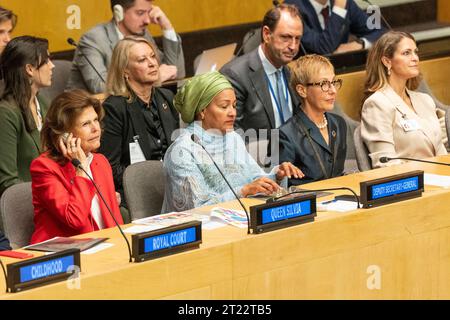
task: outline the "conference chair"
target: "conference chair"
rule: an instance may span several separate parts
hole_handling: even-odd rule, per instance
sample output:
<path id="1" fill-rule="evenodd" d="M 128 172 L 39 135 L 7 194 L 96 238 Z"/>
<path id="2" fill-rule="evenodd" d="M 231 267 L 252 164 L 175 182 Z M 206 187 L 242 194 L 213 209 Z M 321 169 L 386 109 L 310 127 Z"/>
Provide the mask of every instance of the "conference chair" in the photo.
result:
<path id="1" fill-rule="evenodd" d="M 31 181 L 14 185 L 5 190 L 0 199 L 0 210 L 3 227 L 3 231 L 5 235 L 10 241 L 12 248 L 19 248 L 28 245 L 31 239 L 32 234 L 34 231 L 34 211 L 32 203 Z"/>
<path id="2" fill-rule="evenodd" d="M 360 171 L 365 171 L 370 170 L 372 169 L 370 157 L 369 156 L 369 152 L 363 140 L 362 141 L 361 131 L 361 127 L 362 126 L 358 125 L 355 130 L 354 133 L 354 143 L 355 151 L 356 155 L 357 165 Z"/>
<path id="3" fill-rule="evenodd" d="M 445 121 L 447 134 L 449 145 L 450 143 L 450 109 L 447 109 L 445 115 Z"/>
<path id="4" fill-rule="evenodd" d="M 123 176 L 123 184 L 126 202 L 127 202 L 131 218 L 132 221 L 161 213 L 162 206 L 164 198 L 165 186 L 165 179 L 164 175 L 163 164 L 161 161 L 153 160 L 149 160 L 130 165 L 126 169 Z"/>
<path id="5" fill-rule="evenodd" d="M 54 70 L 53 68 L 52 82 L 51 86 L 40 90 L 40 93 L 47 103 L 51 103 L 55 97 L 64 92 L 70 73 L 70 70 L 72 66 L 72 61 L 62 60 L 51 60 L 55 66 Z"/>
<path id="6" fill-rule="evenodd" d="M 359 123 L 348 116 L 347 115 L 343 110 L 339 103 L 336 102 L 332 111 L 330 112 L 336 114 L 342 117 L 346 123 L 347 127 L 347 134 L 346 138 L 347 148 L 347 154 L 346 159 L 356 159 L 356 157 L 354 145 L 354 132 Z"/>
<path id="7" fill-rule="evenodd" d="M 244 37 L 242 42 L 242 46 L 241 48 L 242 54 L 246 54 L 252 51 L 258 47 L 261 43 L 261 28 L 256 28 L 247 32 Z"/>

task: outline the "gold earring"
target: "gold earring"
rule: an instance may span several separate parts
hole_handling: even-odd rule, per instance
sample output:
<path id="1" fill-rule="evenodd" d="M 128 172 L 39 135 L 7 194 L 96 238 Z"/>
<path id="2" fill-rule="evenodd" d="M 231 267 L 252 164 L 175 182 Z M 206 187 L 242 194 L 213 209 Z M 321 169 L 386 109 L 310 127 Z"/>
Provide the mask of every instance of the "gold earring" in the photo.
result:
<path id="1" fill-rule="evenodd" d="M 391 69 L 392 68 L 388 67 L 387 72 L 388 76 L 392 75 L 391 74 Z"/>

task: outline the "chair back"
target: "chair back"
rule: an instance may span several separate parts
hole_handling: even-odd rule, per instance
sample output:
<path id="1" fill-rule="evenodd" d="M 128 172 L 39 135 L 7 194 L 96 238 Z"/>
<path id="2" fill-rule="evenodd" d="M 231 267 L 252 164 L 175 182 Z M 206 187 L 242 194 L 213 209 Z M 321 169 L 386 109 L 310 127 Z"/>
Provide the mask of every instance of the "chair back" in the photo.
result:
<path id="1" fill-rule="evenodd" d="M 132 221 L 161 213 L 162 206 L 164 198 L 165 186 L 165 179 L 163 167 L 163 163 L 161 161 L 153 160 L 149 160 L 130 165 L 126 169 L 123 176 L 123 184 L 125 197 L 129 210 Z"/>
<path id="2" fill-rule="evenodd" d="M 360 171 L 364 171 L 371 170 L 372 168 L 371 161 L 369 156 L 369 152 L 363 140 L 362 141 L 361 130 L 361 125 L 358 125 L 354 132 L 354 142 L 357 164 Z"/>
<path id="3" fill-rule="evenodd" d="M 1 220 L 4 234 L 9 239 L 12 248 L 19 248 L 29 244 L 34 230 L 34 210 L 32 200 L 31 181 L 14 185 L 5 190 L 0 199 L 0 208 Z"/>
<path id="4" fill-rule="evenodd" d="M 53 70 L 52 79 L 52 83 L 50 87 L 40 89 L 40 94 L 46 101 L 50 105 L 54 98 L 60 94 L 63 93 L 66 87 L 66 84 L 69 78 L 72 65 L 72 61 L 62 60 L 52 60 L 52 63 L 56 66 Z"/>
<path id="5" fill-rule="evenodd" d="M 449 145 L 450 143 L 450 109 L 447 109 L 445 115 L 445 122 L 447 134 L 448 140 Z"/>

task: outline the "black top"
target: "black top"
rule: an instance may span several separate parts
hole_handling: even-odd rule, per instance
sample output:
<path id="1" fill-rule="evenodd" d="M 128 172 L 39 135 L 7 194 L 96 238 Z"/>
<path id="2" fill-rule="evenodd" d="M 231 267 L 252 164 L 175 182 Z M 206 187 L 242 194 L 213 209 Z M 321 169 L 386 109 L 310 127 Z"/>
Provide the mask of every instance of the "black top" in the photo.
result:
<path id="1" fill-rule="evenodd" d="M 344 119 L 338 115 L 331 113 L 325 113 L 328 122 L 329 144 L 327 144 L 319 129 L 307 116 L 299 106 L 299 111 L 293 117 L 280 127 L 279 137 L 280 163 L 285 162 L 291 162 L 301 170 L 306 176 L 302 179 L 291 179 L 289 182 L 290 185 L 302 184 L 314 181 L 325 179 L 342 175 L 343 173 L 346 156 L 346 134 L 347 128 Z"/>
<path id="2" fill-rule="evenodd" d="M 9 250 L 11 250 L 10 244 L 8 240 L 3 234 L 0 230 L 0 251 Z"/>
<path id="3" fill-rule="evenodd" d="M 146 103 L 139 98 L 137 98 L 136 105 L 139 105 L 143 117 L 147 125 L 146 130 L 148 134 L 148 139 L 151 145 L 151 155 L 150 160 L 162 160 L 163 157 L 168 147 L 168 145 L 164 131 L 161 122 L 156 100 L 154 94 L 150 105 Z"/>
<path id="4" fill-rule="evenodd" d="M 122 183 L 123 174 L 127 166 L 130 166 L 130 148 L 129 144 L 135 141 L 134 137 L 139 136 L 138 142 L 146 160 L 161 160 L 171 142 L 172 133 L 179 128 L 179 115 L 173 105 L 173 93 L 169 90 L 161 88 L 153 88 L 151 108 L 140 99 L 134 98 L 130 103 L 127 98 L 120 96 L 110 96 L 104 101 L 103 105 L 105 112 L 105 116 L 102 122 L 103 128 L 103 132 L 99 152 L 105 155 L 108 159 L 112 167 L 114 181 L 116 190 L 121 193 L 123 202 L 124 198 Z"/>

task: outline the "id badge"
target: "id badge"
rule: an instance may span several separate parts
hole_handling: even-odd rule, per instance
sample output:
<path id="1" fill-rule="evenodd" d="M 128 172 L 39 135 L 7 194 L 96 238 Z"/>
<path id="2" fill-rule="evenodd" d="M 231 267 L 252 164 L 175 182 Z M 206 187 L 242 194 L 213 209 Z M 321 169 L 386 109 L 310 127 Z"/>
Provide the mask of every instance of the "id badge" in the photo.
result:
<path id="1" fill-rule="evenodd" d="M 417 120 L 413 119 L 402 119 L 400 122 L 401 126 L 405 132 L 415 131 L 421 128 Z"/>
<path id="2" fill-rule="evenodd" d="M 145 157 L 142 151 L 138 142 L 137 141 L 129 143 L 130 155 L 130 164 L 146 161 Z"/>

